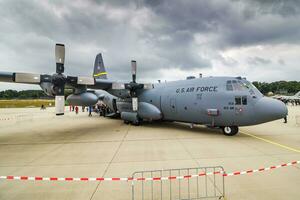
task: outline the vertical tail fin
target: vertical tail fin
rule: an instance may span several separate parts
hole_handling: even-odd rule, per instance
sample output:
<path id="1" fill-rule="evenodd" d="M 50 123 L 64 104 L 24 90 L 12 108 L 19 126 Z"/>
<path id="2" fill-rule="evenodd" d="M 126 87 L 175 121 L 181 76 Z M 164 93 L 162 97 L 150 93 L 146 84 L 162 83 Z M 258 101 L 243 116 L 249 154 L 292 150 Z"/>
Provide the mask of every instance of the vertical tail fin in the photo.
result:
<path id="1" fill-rule="evenodd" d="M 300 97 L 300 91 L 298 92 L 293 96 Z"/>
<path id="2" fill-rule="evenodd" d="M 101 53 L 100 53 L 96 56 L 95 60 L 94 67 L 93 77 L 97 79 L 107 79 L 107 73 L 104 66 L 103 59 Z"/>

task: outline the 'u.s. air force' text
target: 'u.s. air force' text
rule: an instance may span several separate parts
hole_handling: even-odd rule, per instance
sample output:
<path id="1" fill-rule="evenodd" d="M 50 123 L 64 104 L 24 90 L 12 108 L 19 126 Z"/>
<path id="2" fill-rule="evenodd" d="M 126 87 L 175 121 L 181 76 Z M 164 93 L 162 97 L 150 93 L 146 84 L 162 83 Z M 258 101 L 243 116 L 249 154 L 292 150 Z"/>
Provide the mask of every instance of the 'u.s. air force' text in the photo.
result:
<path id="1" fill-rule="evenodd" d="M 181 93 L 196 92 L 217 92 L 217 88 L 219 87 L 216 86 L 205 86 L 201 87 L 194 87 L 182 88 L 178 88 L 176 89 L 176 93 Z"/>

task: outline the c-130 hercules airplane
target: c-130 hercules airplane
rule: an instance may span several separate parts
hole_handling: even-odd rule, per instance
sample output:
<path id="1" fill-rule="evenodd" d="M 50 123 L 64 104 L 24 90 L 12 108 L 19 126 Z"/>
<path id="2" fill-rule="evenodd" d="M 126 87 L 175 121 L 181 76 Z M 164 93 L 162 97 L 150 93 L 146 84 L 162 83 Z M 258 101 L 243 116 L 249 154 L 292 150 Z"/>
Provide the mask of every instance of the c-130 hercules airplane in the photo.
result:
<path id="1" fill-rule="evenodd" d="M 64 76 L 65 45 L 61 44 L 56 44 L 55 48 L 56 62 L 56 73 L 52 75 L 43 74 L 0 72 L 0 82 L 9 82 L 33 84 L 39 84 L 45 93 L 50 96 L 55 96 L 56 115 L 64 115 L 65 102 L 64 93 L 65 88 L 73 89 L 73 93 L 66 99 L 71 105 L 84 106 L 95 105 L 100 98 L 114 113 L 119 113 L 124 122 L 137 125 L 142 121 L 173 121 L 207 125 L 209 127 L 214 127 L 221 128 L 226 136 L 231 136 L 237 134 L 239 126 L 245 126 L 263 123 L 283 118 L 287 116 L 287 107 L 280 101 L 263 96 L 261 93 L 254 85 L 244 78 L 238 77 L 213 77 L 197 78 L 191 77 L 186 80 L 182 80 L 163 83 L 150 84 L 136 83 L 136 61 L 132 61 L 132 81 L 128 83 L 117 82 L 108 80 L 101 54 L 97 55 L 95 60 L 93 77 L 69 76 Z"/>

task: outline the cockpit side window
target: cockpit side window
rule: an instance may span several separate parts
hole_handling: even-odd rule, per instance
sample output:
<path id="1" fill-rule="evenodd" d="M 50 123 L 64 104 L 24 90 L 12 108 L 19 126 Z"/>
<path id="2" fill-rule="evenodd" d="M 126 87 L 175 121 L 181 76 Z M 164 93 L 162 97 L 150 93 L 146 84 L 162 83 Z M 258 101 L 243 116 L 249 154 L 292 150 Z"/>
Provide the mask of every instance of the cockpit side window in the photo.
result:
<path id="1" fill-rule="evenodd" d="M 251 88 L 251 84 L 247 83 L 249 82 L 244 82 L 240 80 L 228 80 L 226 83 L 226 90 L 229 91 L 238 91 L 249 90 Z"/>
<path id="2" fill-rule="evenodd" d="M 226 90 L 229 91 L 233 91 L 233 87 L 230 79 L 228 82 L 227 80 L 226 86 Z"/>
<path id="3" fill-rule="evenodd" d="M 242 104 L 242 100 L 240 96 L 236 96 L 238 97 L 235 97 L 235 105 L 241 105 Z"/>
<path id="4" fill-rule="evenodd" d="M 242 96 L 242 103 L 243 105 L 247 105 L 247 96 Z"/>

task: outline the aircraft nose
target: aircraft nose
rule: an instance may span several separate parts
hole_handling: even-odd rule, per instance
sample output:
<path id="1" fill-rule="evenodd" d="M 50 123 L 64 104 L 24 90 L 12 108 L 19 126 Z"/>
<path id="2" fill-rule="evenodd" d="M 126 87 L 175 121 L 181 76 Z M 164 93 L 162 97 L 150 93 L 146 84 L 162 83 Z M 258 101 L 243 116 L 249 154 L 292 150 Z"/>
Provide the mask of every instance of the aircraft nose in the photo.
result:
<path id="1" fill-rule="evenodd" d="M 286 105 L 282 102 L 278 100 L 266 97 L 262 97 L 262 98 L 258 100 L 258 101 L 255 105 L 255 115 L 258 120 L 263 123 L 264 122 L 266 122 L 283 118 L 286 116 L 287 116 L 288 112 Z"/>

